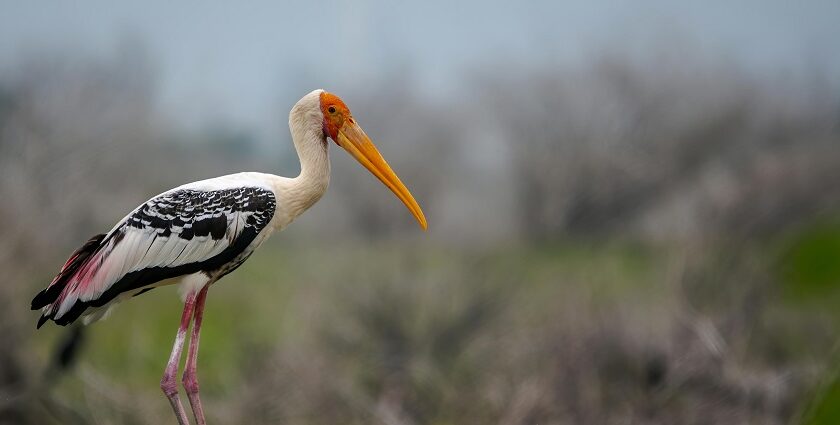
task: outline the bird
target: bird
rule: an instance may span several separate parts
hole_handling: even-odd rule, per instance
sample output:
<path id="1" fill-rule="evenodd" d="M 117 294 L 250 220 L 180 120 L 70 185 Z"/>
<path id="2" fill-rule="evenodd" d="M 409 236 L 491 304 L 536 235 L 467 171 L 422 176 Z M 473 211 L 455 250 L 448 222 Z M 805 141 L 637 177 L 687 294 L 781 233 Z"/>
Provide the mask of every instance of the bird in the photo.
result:
<path id="1" fill-rule="evenodd" d="M 189 346 L 182 381 L 197 425 L 204 425 L 206 421 L 200 399 L 197 375 L 197 356 L 205 301 L 210 287 L 245 262 L 251 255 L 273 232 L 282 230 L 319 200 L 327 190 L 330 178 L 329 140 L 345 150 L 398 197 L 425 231 L 427 222 L 422 209 L 358 123 L 342 99 L 319 88 L 303 96 L 292 108 L 289 115 L 289 126 L 294 146 L 300 161 L 300 172 L 297 177 L 288 178 L 262 172 L 243 172 L 185 184 L 157 195 L 132 210 L 108 232 L 92 237 L 72 254 L 49 285 L 33 298 L 30 308 L 41 311 L 37 329 L 49 320 L 64 327 L 80 318 L 86 324 L 105 317 L 116 304 L 160 286 L 177 284 L 185 305 L 160 385 L 180 425 L 188 425 L 189 421 L 178 393 L 177 373 L 187 333 L 192 323 Z"/>

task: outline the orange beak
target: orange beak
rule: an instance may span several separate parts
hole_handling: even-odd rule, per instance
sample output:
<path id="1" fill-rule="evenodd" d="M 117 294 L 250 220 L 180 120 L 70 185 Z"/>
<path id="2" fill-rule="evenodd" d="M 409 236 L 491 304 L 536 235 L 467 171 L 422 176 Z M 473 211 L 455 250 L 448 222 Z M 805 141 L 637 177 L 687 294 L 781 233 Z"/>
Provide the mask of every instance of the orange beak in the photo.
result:
<path id="1" fill-rule="evenodd" d="M 361 164 L 393 192 L 405 205 L 419 223 L 423 230 L 427 230 L 427 221 L 420 207 L 409 191 L 381 155 L 370 139 L 358 124 L 352 119 L 347 119 L 337 133 L 336 143 L 347 151 Z"/>

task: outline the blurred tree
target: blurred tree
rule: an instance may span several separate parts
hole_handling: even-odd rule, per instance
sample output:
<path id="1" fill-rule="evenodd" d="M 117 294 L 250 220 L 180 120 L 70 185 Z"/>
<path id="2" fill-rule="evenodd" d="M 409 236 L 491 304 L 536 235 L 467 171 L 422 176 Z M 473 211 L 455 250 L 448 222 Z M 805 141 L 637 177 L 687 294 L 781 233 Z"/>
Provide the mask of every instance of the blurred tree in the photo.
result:
<path id="1" fill-rule="evenodd" d="M 567 234 L 589 235 L 642 232 L 661 239 L 697 237 L 696 233 L 725 235 L 733 232 L 741 237 L 765 235 L 785 226 L 799 223 L 840 204 L 840 190 L 830 182 L 840 179 L 840 107 L 840 97 L 803 90 L 795 101 L 778 97 L 772 87 L 729 66 L 714 67 L 713 62 L 654 59 L 641 64 L 620 55 L 608 56 L 577 73 L 536 73 L 520 80 L 489 78 L 479 85 L 494 113 L 490 115 L 497 129 L 508 136 L 520 227 L 531 240 L 552 240 Z M 810 106 L 791 107 L 792 102 Z"/>

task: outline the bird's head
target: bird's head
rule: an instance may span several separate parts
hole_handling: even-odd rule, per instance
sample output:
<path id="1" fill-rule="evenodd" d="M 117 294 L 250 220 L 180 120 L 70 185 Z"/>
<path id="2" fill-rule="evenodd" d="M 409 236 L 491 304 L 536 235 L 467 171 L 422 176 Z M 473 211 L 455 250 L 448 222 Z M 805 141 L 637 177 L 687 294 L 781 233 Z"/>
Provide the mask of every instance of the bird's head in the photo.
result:
<path id="1" fill-rule="evenodd" d="M 323 118 L 323 131 L 325 136 L 333 140 L 336 144 L 344 149 L 394 193 L 406 206 L 424 230 L 427 228 L 427 222 L 421 209 L 410 192 L 384 159 L 370 139 L 359 125 L 344 102 L 338 96 L 321 90 L 320 95 L 320 107 Z"/>

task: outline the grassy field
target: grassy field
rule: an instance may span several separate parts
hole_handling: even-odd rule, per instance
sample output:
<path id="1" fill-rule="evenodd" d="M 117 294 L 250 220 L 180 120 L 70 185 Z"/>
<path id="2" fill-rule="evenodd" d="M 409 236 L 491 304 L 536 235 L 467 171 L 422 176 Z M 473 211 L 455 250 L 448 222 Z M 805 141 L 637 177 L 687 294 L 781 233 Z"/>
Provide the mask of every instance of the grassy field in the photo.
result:
<path id="1" fill-rule="evenodd" d="M 442 246 L 403 247 L 385 243 L 294 248 L 279 240 L 266 245 L 245 266 L 210 290 L 202 335 L 199 373 L 205 405 L 214 423 L 403 423 L 407 424 L 520 423 L 611 423 L 627 417 L 634 423 L 690 423 L 710 405 L 716 405 L 710 419 L 746 423 L 782 423 L 820 409 L 807 398 L 830 397 L 830 380 L 824 372 L 833 352 L 825 343 L 836 330 L 836 315 L 813 301 L 787 301 L 783 277 L 794 273 L 781 265 L 769 266 L 775 251 L 727 259 L 730 254 L 699 258 L 692 252 L 627 244 L 569 244 L 534 247 L 515 246 L 469 251 Z M 181 304 L 174 288 L 160 288 L 121 305 L 109 319 L 88 328 L 80 362 L 43 397 L 44 417 L 77 415 L 80 423 L 165 423 L 172 413 L 157 386 L 179 319 Z M 38 363 L 46 364 L 64 330 L 50 325 L 31 340 Z"/>

